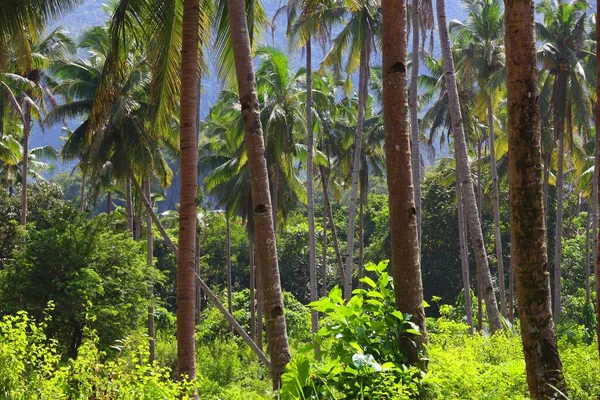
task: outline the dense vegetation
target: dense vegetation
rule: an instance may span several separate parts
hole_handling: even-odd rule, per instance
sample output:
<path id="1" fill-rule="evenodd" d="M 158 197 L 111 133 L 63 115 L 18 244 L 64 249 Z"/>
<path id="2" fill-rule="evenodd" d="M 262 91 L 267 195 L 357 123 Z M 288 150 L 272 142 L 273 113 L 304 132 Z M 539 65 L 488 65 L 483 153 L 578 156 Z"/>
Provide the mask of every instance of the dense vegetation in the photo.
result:
<path id="1" fill-rule="evenodd" d="M 498 0 L 462 0 L 466 18 L 447 22 L 444 1 L 412 0 L 291 0 L 270 14 L 256 1 L 124 0 L 105 5 L 110 21 L 72 36 L 64 28 L 48 29 L 48 24 L 80 3 L 76 0 L 23 1 L 15 6 L 0 0 L 0 399 L 161 399 L 184 398 L 219 399 L 451 399 L 600 398 L 598 208 L 600 130 L 593 109 L 599 106 L 594 14 L 585 0 L 562 2 L 516 0 L 503 6 Z M 62 147 L 29 148 L 35 125 L 45 129 L 62 127 Z M 221 90 L 204 119 L 199 112 L 205 78 L 213 73 Z M 287 49 L 263 44 L 269 29 L 287 39 Z"/>

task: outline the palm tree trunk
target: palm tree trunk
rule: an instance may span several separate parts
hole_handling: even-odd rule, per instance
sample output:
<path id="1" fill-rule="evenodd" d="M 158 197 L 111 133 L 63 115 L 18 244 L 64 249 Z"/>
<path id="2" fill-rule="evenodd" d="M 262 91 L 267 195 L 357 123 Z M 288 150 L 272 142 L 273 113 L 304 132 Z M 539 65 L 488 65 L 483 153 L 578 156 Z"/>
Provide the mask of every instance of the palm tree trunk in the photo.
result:
<path id="1" fill-rule="evenodd" d="M 27 225 L 28 209 L 28 192 L 29 156 L 29 140 L 31 128 L 31 112 L 29 104 L 25 103 L 23 107 L 24 116 L 23 123 L 23 135 L 22 170 L 21 206 L 21 225 Z"/>
<path id="2" fill-rule="evenodd" d="M 418 229 L 414 199 L 413 178 L 411 163 L 410 137 L 408 114 L 407 37 L 407 2 L 400 0 L 383 0 L 382 4 L 383 40 L 382 53 L 384 130 L 389 210 L 390 214 L 391 270 L 395 288 L 395 303 L 398 310 L 412 315 L 412 321 L 420 328 L 421 336 L 410 338 L 415 342 L 403 340 L 400 345 L 407 355 L 408 364 L 420 364 L 423 346 L 427 341 L 423 303 L 423 291 L 420 261 L 420 249 L 418 239 Z"/>
<path id="3" fill-rule="evenodd" d="M 411 155 L 415 203 L 419 243 L 421 243 L 421 160 L 419 134 L 418 107 L 418 87 L 419 65 L 419 49 L 420 5 L 419 0 L 412 0 L 412 22 L 411 26 L 412 30 L 412 59 L 409 103 L 410 113 L 411 137 Z"/>
<path id="4" fill-rule="evenodd" d="M 482 296 L 485 301 L 491 333 L 502 328 L 502 326 L 492 282 L 482 231 L 468 159 L 467 148 L 461 113 L 457 87 L 454 70 L 454 64 L 445 13 L 445 0 L 438 0 L 436 4 L 441 45 L 444 63 L 444 74 L 447 87 L 455 149 L 457 156 L 462 183 L 469 230 L 474 251 L 477 268 L 480 272 L 482 291 Z"/>
<path id="5" fill-rule="evenodd" d="M 127 178 L 126 183 L 126 192 L 125 207 L 127 223 L 127 230 L 133 234 L 133 228 L 134 224 L 132 198 L 132 193 L 131 180 Z M 82 206 L 83 208 L 83 201 Z"/>
<path id="6" fill-rule="evenodd" d="M 507 102 L 508 112 L 507 130 L 509 139 L 509 171 L 511 222 L 511 233 L 514 241 L 513 262 L 523 345 L 530 396 L 534 399 L 559 398 L 557 389 L 568 396 L 557 347 L 551 311 L 550 283 L 547 268 L 548 259 L 546 248 L 543 197 L 540 116 L 538 101 L 538 77 L 536 61 L 535 14 L 533 0 L 515 0 L 506 3 L 505 17 L 506 37 L 506 61 L 508 98 Z"/>
<path id="7" fill-rule="evenodd" d="M 358 101 L 358 110 L 356 126 L 355 144 L 353 160 L 351 191 L 349 210 L 348 230 L 347 241 L 347 247 L 345 255 L 344 296 L 346 300 L 350 300 L 352 289 L 353 263 L 354 250 L 356 206 L 358 194 L 358 183 L 362 152 L 362 142 L 364 119 L 364 113 L 366 105 L 368 92 L 368 82 L 370 51 L 369 39 L 366 39 L 365 44 L 362 48 L 360 54 Z M 370 34 L 366 36 L 370 37 Z"/>
<path id="8" fill-rule="evenodd" d="M 343 278 L 345 275 L 345 269 L 342 258 L 334 219 L 329 196 L 328 185 L 328 179 L 326 170 L 324 166 L 320 166 L 320 173 L 322 181 L 323 192 L 324 202 L 324 207 L 329 220 L 330 228 L 331 233 L 337 262 L 339 267 L 340 276 Z"/>
<path id="9" fill-rule="evenodd" d="M 202 289 L 196 288 L 195 305 L 195 312 L 196 324 L 200 324 L 202 317 L 202 304 L 203 296 Z M 200 260 L 200 230 L 198 227 L 196 234 L 196 250 L 195 267 L 195 271 L 197 275 L 201 277 L 202 275 Z"/>
<path id="10" fill-rule="evenodd" d="M 508 316 L 510 323 L 514 325 L 514 300 L 515 296 L 514 283 L 514 237 L 511 233 L 510 240 L 510 251 L 509 274 L 509 297 L 508 304 L 509 302 Z M 509 202 L 510 204 L 511 193 L 510 186 L 509 189 Z"/>
<path id="11" fill-rule="evenodd" d="M 310 296 L 311 302 L 317 301 L 318 297 L 316 255 L 315 227 L 314 210 L 314 196 L 313 189 L 314 175 L 313 152 L 314 145 L 312 111 L 312 52 L 311 39 L 309 35 L 306 45 L 306 110 L 307 132 L 307 176 L 306 185 L 308 201 L 309 253 Z M 317 333 L 318 329 L 318 314 L 316 310 L 311 310 L 311 326 L 313 335 Z"/>
<path id="12" fill-rule="evenodd" d="M 586 234 L 585 267 L 585 294 L 586 304 L 589 304 L 590 300 L 590 243 L 589 245 L 590 239 L 590 226 L 591 214 L 589 208 L 588 210 L 586 220 Z"/>
<path id="13" fill-rule="evenodd" d="M 230 314 L 233 314 L 232 303 L 232 271 L 231 248 L 231 235 L 230 218 L 226 211 L 226 258 L 227 280 L 227 290 L 228 310 Z M 230 329 L 233 331 L 233 327 L 231 325 Z"/>
<path id="14" fill-rule="evenodd" d="M 141 238 L 141 233 L 142 209 L 143 205 L 141 199 L 141 195 L 142 194 L 138 195 L 138 200 L 136 204 L 135 202 L 134 225 L 134 238 Z"/>
<path id="15" fill-rule="evenodd" d="M 495 226 L 495 243 L 498 273 L 500 304 L 500 308 L 503 316 L 507 317 L 504 265 L 502 243 L 500 224 L 499 197 L 499 185 L 496 166 L 495 149 L 495 136 L 493 106 L 491 96 L 487 97 L 487 107 L 489 131 L 490 157 L 490 165 L 492 182 L 493 196 L 494 228 Z"/>
<path id="16" fill-rule="evenodd" d="M 154 302 L 153 284 L 151 284 L 149 289 L 150 301 L 148 308 L 148 335 L 150 339 L 149 342 L 149 362 L 152 364 L 156 358 L 155 345 L 155 332 L 154 309 L 153 300 Z M 150 213 L 146 211 L 146 232 L 147 254 L 147 262 L 149 267 L 153 267 L 153 244 L 152 217 Z M 151 180 L 147 179 L 145 187 L 145 195 L 147 199 L 151 199 Z M 143 202 L 140 198 L 140 204 Z"/>
<path id="17" fill-rule="evenodd" d="M 112 194 L 109 190 L 107 193 L 107 201 L 106 205 L 107 209 L 107 215 L 110 215 L 112 211 Z"/>
<path id="18" fill-rule="evenodd" d="M 195 325 L 196 299 L 195 269 L 196 263 L 197 189 L 197 145 L 196 141 L 197 127 L 198 94 L 197 89 L 200 68 L 199 63 L 199 0 L 184 0 L 183 7 L 182 38 L 180 130 L 180 177 L 181 175 L 179 222 L 177 278 L 177 333 L 178 355 L 178 374 L 193 380 L 196 376 L 195 351 L 195 341 L 194 337 Z"/>
<path id="19" fill-rule="evenodd" d="M 358 276 L 359 280 L 358 287 L 362 289 L 364 284 L 360 281 L 364 276 L 364 206 L 366 205 L 368 193 L 368 172 L 365 172 L 366 164 L 366 160 L 363 159 L 363 169 L 361 169 L 361 176 L 359 182 L 360 191 L 359 198 L 360 203 L 359 208 L 359 247 L 358 270 Z"/>
<path id="20" fill-rule="evenodd" d="M 322 274 L 321 295 L 322 297 L 326 296 L 328 292 L 327 275 L 327 217 L 324 211 L 322 224 L 323 226 L 322 251 Z"/>
<path id="21" fill-rule="evenodd" d="M 556 221 L 555 244 L 554 287 L 554 291 L 553 314 L 556 321 L 560 318 L 561 310 L 561 274 L 562 252 L 562 231 L 563 219 L 564 165 L 564 113 L 565 105 L 559 100 L 554 113 L 555 123 L 554 127 L 558 138 L 558 163 L 557 186 L 557 208 Z M 563 73 L 558 73 L 556 80 L 557 89 L 559 93 L 567 88 L 564 86 L 565 78 Z"/>
<path id="22" fill-rule="evenodd" d="M 254 244 L 255 244 L 253 227 L 250 226 L 251 222 L 248 220 L 248 238 L 249 244 L 248 248 L 249 262 L 250 288 L 250 335 L 253 340 L 256 340 L 256 274 L 254 258 L 255 258 L 254 253 L 255 253 Z"/>
<path id="23" fill-rule="evenodd" d="M 477 147 L 478 158 L 477 165 L 477 202 L 479 217 L 481 218 L 481 211 L 483 207 L 482 186 L 482 173 L 481 169 L 482 153 L 482 140 L 478 140 Z M 483 301 L 481 280 L 481 274 L 479 270 L 480 269 L 476 269 L 476 278 L 477 300 L 477 330 L 482 332 L 483 326 Z"/>
<path id="24" fill-rule="evenodd" d="M 467 240 L 465 226 L 465 216 L 463 204 L 463 198 L 461 184 L 461 180 L 457 169 L 456 187 L 457 209 L 459 236 L 460 253 L 461 267 L 463 282 L 464 303 L 467 322 L 470 328 L 469 331 L 472 336 L 473 332 L 473 327 L 472 310 L 470 290 L 469 263 L 468 257 Z"/>
<path id="25" fill-rule="evenodd" d="M 229 18 L 241 108 L 244 122 L 245 141 L 248 154 L 248 164 L 250 175 L 258 260 L 258 272 L 259 294 L 263 296 L 266 319 L 268 344 L 271 357 L 273 386 L 275 390 L 280 387 L 280 379 L 286 365 L 291 357 L 289 349 L 283 299 L 279 272 L 272 206 L 269 191 L 268 171 L 264 154 L 265 150 L 253 66 L 253 61 L 247 23 L 245 0 L 228 0 Z"/>

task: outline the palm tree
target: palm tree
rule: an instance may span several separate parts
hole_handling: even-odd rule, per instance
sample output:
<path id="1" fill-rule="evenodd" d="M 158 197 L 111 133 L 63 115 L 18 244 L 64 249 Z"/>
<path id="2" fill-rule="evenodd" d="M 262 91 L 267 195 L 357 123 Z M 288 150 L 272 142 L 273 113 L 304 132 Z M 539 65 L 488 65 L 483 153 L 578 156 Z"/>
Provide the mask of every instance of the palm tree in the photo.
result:
<path id="1" fill-rule="evenodd" d="M 537 92 L 536 38 L 534 28 L 534 5 L 532 0 L 520 0 L 506 3 L 505 17 L 506 35 L 506 57 L 508 106 L 509 167 L 511 214 L 511 233 L 514 245 L 513 260 L 522 336 L 530 398 L 552 398 L 567 395 L 562 369 L 557 347 L 551 311 L 550 281 L 547 271 L 547 261 L 543 199 L 540 117 Z"/>
<path id="2" fill-rule="evenodd" d="M 461 48 L 457 67 L 461 74 L 472 75 L 477 84 L 478 90 L 475 100 L 475 108 L 485 109 L 489 133 L 490 166 L 492 185 L 496 257 L 497 261 L 500 303 L 501 313 L 507 317 L 504 265 L 500 225 L 498 177 L 496 166 L 497 158 L 495 152 L 495 106 L 499 99 L 499 87 L 505 72 L 503 62 L 504 55 L 502 41 L 504 30 L 501 4 L 496 0 L 463 0 L 469 12 L 465 23 L 454 21 L 450 24 L 450 29 L 461 41 Z"/>
<path id="3" fill-rule="evenodd" d="M 253 69 L 251 47 L 244 0 L 228 0 L 230 26 L 241 110 L 244 122 L 245 141 L 248 154 L 248 163 L 251 186 L 254 222 L 256 229 L 256 247 L 258 258 L 258 267 L 259 281 L 263 288 L 264 307 L 266 318 L 268 341 L 271 357 L 273 385 L 274 389 L 278 389 L 285 366 L 291 357 L 289 350 L 283 300 L 278 265 L 275 233 L 273 227 L 273 217 L 269 186 L 267 163 L 264 157 L 265 146 L 259 112 L 259 105 L 256 90 L 256 82 Z"/>
<path id="4" fill-rule="evenodd" d="M 422 345 L 426 343 L 425 315 L 423 305 L 423 294 L 420 261 L 420 249 L 412 179 L 409 126 L 408 120 L 407 37 L 407 7 L 404 1 L 383 0 L 382 5 L 383 27 L 382 45 L 383 65 L 383 102 L 387 177 L 389 196 L 392 275 L 394 280 L 396 306 L 401 312 L 410 314 L 414 323 L 419 327 L 421 335 L 416 339 L 416 346 L 409 342 L 402 343 L 404 349 L 407 353 L 409 363 L 419 363 Z"/>
<path id="5" fill-rule="evenodd" d="M 589 124 L 591 108 L 586 94 L 584 70 L 581 63 L 583 58 L 587 55 L 583 47 L 583 39 L 586 34 L 586 14 L 587 2 L 576 0 L 569 3 L 560 3 L 554 6 L 548 1 L 544 1 L 537 6 L 537 10 L 543 17 L 543 23 L 536 23 L 538 37 L 543 43 L 539 55 L 544 66 L 550 73 L 544 85 L 551 85 L 552 95 L 551 99 L 555 138 L 558 142 L 557 206 L 555 246 L 554 291 L 553 313 L 555 319 L 560 318 L 561 308 L 561 270 L 562 248 L 564 156 L 565 148 L 565 122 L 570 114 L 572 105 L 574 110 L 574 121 L 582 126 Z"/>
<path id="6" fill-rule="evenodd" d="M 502 328 L 500 317 L 492 283 L 477 205 L 475 197 L 475 192 L 468 161 L 467 149 L 462 119 L 458 92 L 454 69 L 454 64 L 445 13 L 445 4 L 444 0 L 438 0 L 436 5 L 441 48 L 444 61 L 444 76 L 446 84 L 454 138 L 455 151 L 459 162 L 458 166 L 464 190 L 466 211 L 470 235 L 474 250 L 477 267 L 482 287 L 482 296 L 485 300 L 490 329 L 493 332 Z"/>

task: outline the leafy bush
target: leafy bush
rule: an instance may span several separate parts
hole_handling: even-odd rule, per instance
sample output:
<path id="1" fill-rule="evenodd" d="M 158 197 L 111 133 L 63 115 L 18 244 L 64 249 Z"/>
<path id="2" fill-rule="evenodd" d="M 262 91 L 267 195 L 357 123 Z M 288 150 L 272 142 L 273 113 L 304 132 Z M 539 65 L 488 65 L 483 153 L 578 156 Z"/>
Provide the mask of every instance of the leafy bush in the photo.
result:
<path id="1" fill-rule="evenodd" d="M 44 332 L 49 320 L 37 323 L 30 319 L 25 312 L 20 312 L 16 315 L 6 316 L 0 320 L 0 399 L 20 400 L 53 399 L 122 399 L 127 400 L 148 399 L 172 399 L 179 398 L 188 399 L 193 392 L 193 384 L 185 381 L 172 381 L 170 369 L 148 364 L 148 338 L 137 333 L 121 341 L 110 350 L 111 361 L 101 362 L 108 355 L 98 349 L 98 341 L 93 331 L 88 331 L 77 358 L 61 363 L 56 340 L 47 338 Z"/>
<path id="2" fill-rule="evenodd" d="M 332 289 L 329 296 L 311 304 L 312 308 L 326 315 L 314 340 L 323 350 L 317 352 L 317 360 L 312 359 L 311 355 L 315 345 L 305 347 L 290 362 L 282 379 L 281 398 L 286 399 L 315 398 L 356 399 L 362 398 L 375 399 L 391 399 L 412 398 L 420 392 L 422 372 L 416 368 L 405 367 L 406 357 L 400 347 L 400 342 L 420 334 L 417 326 L 410 322 L 410 315 L 404 315 L 395 309 L 393 289 L 390 276 L 386 271 L 387 262 L 383 262 L 378 265 L 368 264 L 364 268 L 376 276 L 377 282 L 368 277 L 361 280 L 369 289 L 354 289 L 352 298 L 347 302 L 342 298 L 342 291 L 338 286 Z"/>
<path id="3" fill-rule="evenodd" d="M 58 340 L 58 348 L 61 353 L 75 357 L 84 337 L 87 326 L 97 332 L 101 349 L 106 349 L 115 342 L 137 329 L 147 312 L 148 286 L 156 276 L 153 268 L 147 266 L 139 245 L 125 233 L 116 233 L 111 227 L 111 218 L 103 215 L 90 219 L 71 207 L 50 210 L 44 218 L 49 225 L 43 230 L 29 230 L 22 247 L 15 251 L 5 270 L 0 271 L 0 312 L 9 313 L 24 310 L 40 321 L 45 308 L 50 301 L 56 305 L 50 312 L 52 318 L 47 324 L 47 336 Z"/>

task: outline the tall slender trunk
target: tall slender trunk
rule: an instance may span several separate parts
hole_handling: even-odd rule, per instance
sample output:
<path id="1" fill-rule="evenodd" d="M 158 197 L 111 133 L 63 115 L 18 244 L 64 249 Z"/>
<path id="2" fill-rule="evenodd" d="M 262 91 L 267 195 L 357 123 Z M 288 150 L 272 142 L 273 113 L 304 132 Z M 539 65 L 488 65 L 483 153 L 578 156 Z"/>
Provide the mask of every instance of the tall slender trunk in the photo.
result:
<path id="1" fill-rule="evenodd" d="M 317 301 L 318 297 L 316 254 L 315 228 L 314 209 L 314 195 L 313 191 L 314 175 L 313 152 L 314 145 L 313 130 L 312 107 L 312 52 L 311 39 L 309 35 L 306 45 L 306 110 L 307 132 L 307 176 L 306 185 L 308 201 L 309 256 L 310 294 L 311 302 Z M 313 335 L 317 333 L 318 329 L 318 312 L 312 309 L 311 314 L 311 326 Z"/>
<path id="2" fill-rule="evenodd" d="M 347 243 L 347 247 L 345 255 L 344 296 L 346 300 L 350 299 L 352 290 L 353 263 L 354 249 L 356 206 L 358 198 L 358 187 L 359 175 L 362 152 L 362 142 L 364 123 L 364 113 L 367 101 L 368 89 L 370 53 L 370 34 L 367 34 L 367 38 L 360 52 L 359 80 L 358 95 L 358 109 L 356 125 L 355 145 L 354 149 L 352 175 L 351 192 L 349 208 L 349 213 Z"/>
<path id="3" fill-rule="evenodd" d="M 480 272 L 482 296 L 485 301 L 487 314 L 491 332 L 502 329 L 502 325 L 494 292 L 482 231 L 479 214 L 476 202 L 474 186 L 472 181 L 468 158 L 466 141 L 464 132 L 457 87 L 454 70 L 454 64 L 445 13 L 445 0 L 438 0 L 436 4 L 441 45 L 444 63 L 444 75 L 448 91 L 448 95 L 455 149 L 457 156 L 463 189 L 468 226 L 474 251 L 477 268 Z"/>
<path id="4" fill-rule="evenodd" d="M 420 14 L 420 4 L 419 0 L 412 0 L 412 22 L 411 26 L 412 30 L 412 57 L 409 104 L 410 112 L 411 138 L 411 156 L 416 214 L 418 231 L 418 239 L 421 244 L 421 160 L 419 134 L 418 105 L 418 88 L 419 66 Z"/>
<path id="5" fill-rule="evenodd" d="M 230 218 L 226 211 L 226 259 L 227 281 L 227 290 L 228 310 L 230 314 L 233 314 L 232 303 L 232 271 L 231 248 L 231 233 Z M 231 325 L 231 329 L 233 332 L 233 328 Z"/>
<path id="6" fill-rule="evenodd" d="M 134 237 L 138 237 L 139 238 L 141 237 L 142 223 L 142 217 L 143 205 L 141 199 L 141 194 L 138 195 L 138 200 L 135 204 L 134 221 Z"/>
<path id="7" fill-rule="evenodd" d="M 497 263 L 500 303 L 500 308 L 503 316 L 507 316 L 506 298 L 505 289 L 505 280 L 504 265 L 502 243 L 500 222 L 499 199 L 499 185 L 496 166 L 495 149 L 495 136 L 493 106 L 491 96 L 488 95 L 487 102 L 487 107 L 489 131 L 490 162 L 491 176 L 492 180 L 493 204 L 495 235 L 495 243 Z"/>
<path id="8" fill-rule="evenodd" d="M 106 205 L 107 215 L 110 215 L 112 211 L 112 194 L 109 190 L 107 193 L 107 200 Z"/>
<path id="9" fill-rule="evenodd" d="M 477 204 L 479 217 L 481 218 L 482 210 L 483 206 L 482 185 L 482 173 L 481 169 L 482 159 L 482 140 L 478 140 L 477 147 L 478 160 L 477 163 Z M 476 278 L 477 300 L 477 330 L 482 332 L 483 326 L 483 305 L 482 286 L 481 281 L 482 281 L 480 269 L 476 268 Z"/>
<path id="10" fill-rule="evenodd" d="M 592 265 L 591 269 L 595 272 L 595 266 L 598 255 L 598 223 L 598 170 L 599 150 L 598 146 L 595 146 L 595 156 L 593 180 L 592 199 L 592 212 L 591 210 L 592 218 L 592 242 L 593 240 L 592 249 Z"/>
<path id="11" fill-rule="evenodd" d="M 465 214 L 463 204 L 463 199 L 460 176 L 458 175 L 459 171 L 457 169 L 456 184 L 456 213 L 458 217 L 458 237 L 460 245 L 460 261 L 463 280 L 463 291 L 465 299 L 465 313 L 469 327 L 469 333 L 473 335 L 473 312 L 471 308 L 471 290 L 469 274 L 469 253 L 467 247 L 467 237 L 465 227 Z"/>
<path id="12" fill-rule="evenodd" d="M 322 297 L 326 296 L 328 292 L 327 273 L 327 217 L 324 211 L 322 225 L 323 225 L 322 252 L 322 274 L 321 295 Z"/>
<path id="13" fill-rule="evenodd" d="M 359 182 L 360 191 L 359 198 L 359 247 L 358 270 L 358 276 L 359 280 L 358 287 L 362 289 L 364 284 L 360 281 L 364 276 L 364 208 L 366 204 L 367 200 L 368 192 L 368 173 L 363 169 L 366 168 L 366 160 L 363 159 L 364 167 L 361 171 L 361 176 Z"/>
<path id="14" fill-rule="evenodd" d="M 271 358 L 273 385 L 274 389 L 280 388 L 280 379 L 286 365 L 291 357 L 289 349 L 286 324 L 277 255 L 276 239 L 274 229 L 267 168 L 263 135 L 259 112 L 259 105 L 257 97 L 252 55 L 244 0 L 228 0 L 229 17 L 241 109 L 244 123 L 245 141 L 247 150 L 252 194 L 254 224 L 256 235 L 256 247 L 258 259 L 258 269 L 260 292 L 264 299 L 264 307 L 266 319 L 268 345 Z"/>
<path id="15" fill-rule="evenodd" d="M 407 3 L 403 0 L 382 0 L 382 29 L 383 41 L 382 56 L 384 129 L 389 210 L 390 214 L 391 272 L 394 283 L 396 308 L 403 313 L 412 314 L 412 321 L 420 328 L 421 336 L 412 338 L 414 342 L 404 341 L 400 342 L 410 364 L 419 364 L 427 337 L 423 304 L 423 291 L 420 261 L 420 251 L 418 239 L 418 229 L 414 199 L 413 178 L 411 163 L 410 137 L 408 114 L 407 37 Z"/>
<path id="16" fill-rule="evenodd" d="M 249 264 L 250 286 L 250 335 L 253 340 L 256 340 L 256 271 L 254 259 L 255 259 L 254 252 L 255 254 L 255 249 L 254 230 L 252 226 L 250 226 L 251 221 L 248 221 L 248 240 L 249 244 L 248 248 Z"/>
<path id="17" fill-rule="evenodd" d="M 473 327 L 472 310 L 470 290 L 469 263 L 468 257 L 467 240 L 465 226 L 465 217 L 463 203 L 463 198 L 461 184 L 461 180 L 457 169 L 456 189 L 457 207 L 457 211 L 459 234 L 461 269 L 463 281 L 464 304 L 467 323 L 470 327 L 469 331 L 472 336 L 473 332 Z"/>
<path id="18" fill-rule="evenodd" d="M 334 219 L 329 196 L 328 185 L 328 174 L 324 166 L 320 166 L 320 173 L 322 181 L 324 204 L 325 211 L 328 217 L 330 226 L 330 230 L 332 234 L 332 239 L 337 262 L 339 267 L 340 276 L 342 277 L 342 281 L 345 274 L 345 269 L 342 258 Z"/>
<path id="19" fill-rule="evenodd" d="M 202 317 L 202 308 L 203 294 L 201 289 L 197 287 L 196 291 L 195 302 L 195 308 L 196 324 L 200 324 Z M 202 275 L 200 260 L 200 230 L 197 226 L 196 235 L 196 248 L 195 267 L 195 271 L 197 275 L 201 277 Z"/>
<path id="20" fill-rule="evenodd" d="M 555 244 L 554 287 L 553 315 L 555 320 L 560 319 L 561 309 L 561 274 L 562 252 L 562 230 L 563 220 L 564 166 L 564 132 L 565 124 L 564 115 L 565 105 L 561 100 L 564 96 L 559 94 L 557 103 L 554 110 L 554 129 L 557 134 L 558 146 L 558 157 L 557 192 L 557 202 L 556 221 Z M 565 83 L 565 73 L 559 72 L 557 76 L 555 84 L 557 85 L 559 93 L 566 90 Z"/>
<path id="21" fill-rule="evenodd" d="M 177 275 L 177 322 L 178 374 L 193 380 L 196 376 L 195 351 L 195 341 L 194 337 L 195 325 L 196 297 L 195 271 L 196 261 L 197 191 L 197 144 L 196 140 L 197 130 L 198 94 L 197 89 L 200 69 L 199 62 L 199 0 L 184 0 L 183 7 L 182 38 L 180 130 L 180 198 Z"/>
<path id="22" fill-rule="evenodd" d="M 149 342 L 149 360 L 152 364 L 156 358 L 155 345 L 155 332 L 154 309 L 154 296 L 153 283 L 151 283 L 149 289 L 150 302 L 148 308 L 148 335 L 150 339 Z M 154 246 L 152 224 L 152 217 L 150 212 L 146 212 L 146 233 L 147 255 L 147 263 L 149 267 L 153 267 L 153 250 Z M 148 177 L 145 187 L 145 195 L 147 199 L 151 199 L 151 179 Z M 140 198 L 140 204 L 143 202 Z"/>
<path id="23" fill-rule="evenodd" d="M 591 215 L 589 207 L 588 210 L 586 220 L 586 240 L 585 244 L 586 248 L 585 253 L 585 268 L 584 272 L 585 276 L 585 294 L 586 304 L 589 304 L 590 300 L 590 240 L 590 227 Z"/>
<path id="24" fill-rule="evenodd" d="M 133 234 L 133 226 L 134 224 L 132 198 L 132 193 L 131 180 L 127 178 L 126 183 L 126 188 L 125 195 L 126 193 L 125 203 L 125 207 L 127 223 L 127 230 Z"/>
<path id="25" fill-rule="evenodd" d="M 536 59 L 535 14 L 533 0 L 508 0 L 506 4 L 505 16 L 506 66 L 507 71 L 508 111 L 507 129 L 509 140 L 509 181 L 510 187 L 511 233 L 514 241 L 513 260 L 524 354 L 530 396 L 534 399 L 559 398 L 557 389 L 568 396 L 557 347 L 551 310 L 550 282 L 547 268 L 548 260 L 546 248 L 543 197 L 540 116 L 538 101 L 538 76 Z"/>
<path id="26" fill-rule="evenodd" d="M 23 123 L 23 134 L 22 165 L 22 176 L 21 199 L 21 225 L 27 225 L 28 209 L 28 185 L 29 163 L 29 140 L 31 128 L 31 112 L 29 104 L 25 103 L 23 107 L 24 116 Z M 82 201 L 83 203 L 83 196 Z"/>

